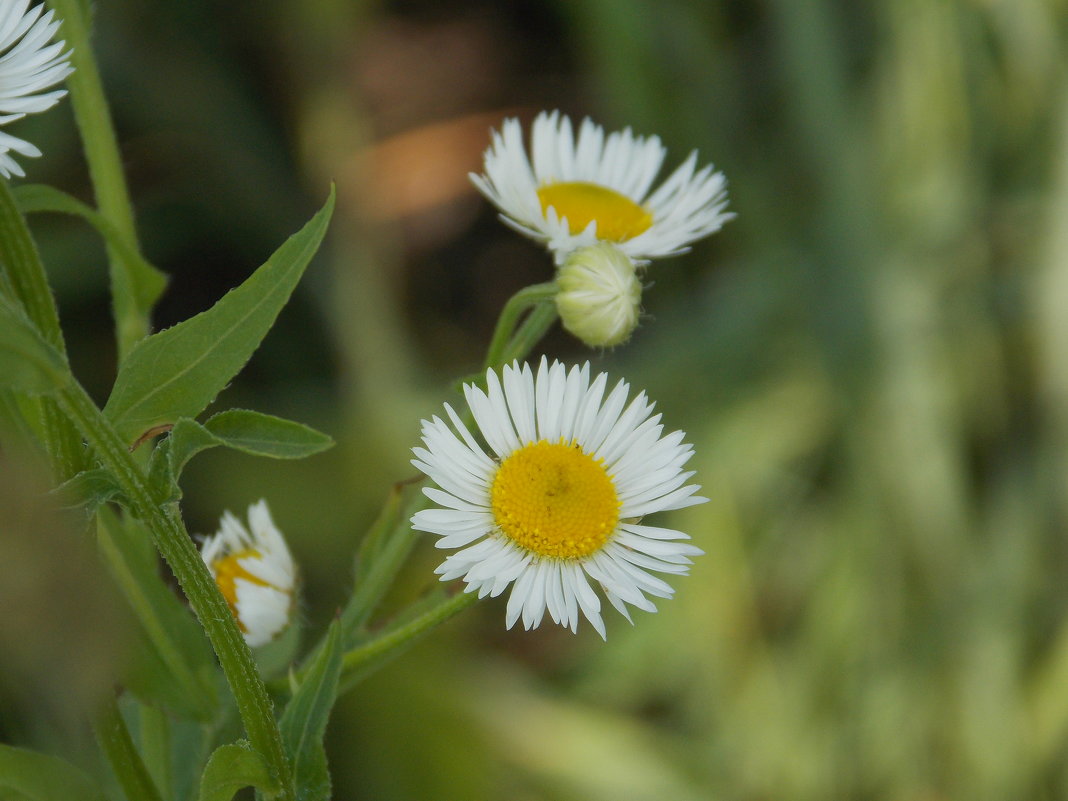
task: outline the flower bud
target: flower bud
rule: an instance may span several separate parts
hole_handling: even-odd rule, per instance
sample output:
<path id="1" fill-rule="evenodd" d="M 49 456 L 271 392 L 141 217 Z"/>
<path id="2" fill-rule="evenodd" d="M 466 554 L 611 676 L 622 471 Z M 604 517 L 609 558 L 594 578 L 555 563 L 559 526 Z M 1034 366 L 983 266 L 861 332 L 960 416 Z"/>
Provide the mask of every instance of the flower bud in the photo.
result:
<path id="1" fill-rule="evenodd" d="M 218 532 L 204 540 L 201 555 L 229 606 L 249 647 L 263 646 L 275 639 L 288 625 L 293 612 L 296 577 L 296 568 L 282 535 L 273 523 L 266 502 L 262 500 L 248 508 L 249 529 L 228 511 L 223 514 Z"/>
<path id="2" fill-rule="evenodd" d="M 641 288 L 632 259 L 607 242 L 577 249 L 568 256 L 558 273 L 556 303 L 564 328 L 591 347 L 611 347 L 625 342 L 636 327 L 640 311 Z"/>

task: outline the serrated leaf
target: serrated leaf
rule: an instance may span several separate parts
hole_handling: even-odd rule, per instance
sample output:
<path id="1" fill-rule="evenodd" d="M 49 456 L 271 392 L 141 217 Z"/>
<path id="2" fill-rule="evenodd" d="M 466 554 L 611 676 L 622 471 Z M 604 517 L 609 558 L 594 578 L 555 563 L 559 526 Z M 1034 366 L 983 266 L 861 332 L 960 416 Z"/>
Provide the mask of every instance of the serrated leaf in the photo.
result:
<path id="1" fill-rule="evenodd" d="M 134 668 L 131 688 L 150 701 L 158 702 L 176 712 L 203 720 L 211 718 L 215 705 L 215 690 L 212 678 L 215 668 L 212 654 L 201 629 L 190 611 L 174 594 L 159 576 L 155 559 L 146 557 L 150 535 L 139 522 L 131 518 L 120 519 L 113 510 L 103 506 L 98 512 L 98 544 L 122 592 L 140 624 L 146 643 L 151 646 L 151 657 Z"/>
<path id="2" fill-rule="evenodd" d="M 281 736 L 293 768 L 294 784 L 297 801 L 329 801 L 331 788 L 323 741 L 327 722 L 336 698 L 342 661 L 340 623 L 333 621 L 324 646 L 315 658 L 286 708 L 280 721 Z"/>
<path id="3" fill-rule="evenodd" d="M 277 786 L 270 773 L 266 760 L 245 741 L 223 745 L 213 752 L 206 765 L 200 782 L 199 801 L 230 801 L 238 790 L 245 787 L 252 786 L 268 794 L 277 791 Z"/>
<path id="4" fill-rule="evenodd" d="M 83 801 L 106 801 L 104 794 L 90 776 L 60 758 L 6 745 L 0 744 L 0 797 L 7 798 L 9 793 L 14 793 L 15 797 L 27 801 L 69 801 L 74 798 Z"/>
<path id="5" fill-rule="evenodd" d="M 49 394 L 61 388 L 70 380 L 70 373 L 65 360 L 58 350 L 46 341 L 22 311 L 7 297 L 0 295 L 0 385 L 28 394 Z"/>
<path id="6" fill-rule="evenodd" d="M 104 411 L 125 441 L 135 442 L 141 433 L 184 417 L 193 418 L 208 406 L 251 357 L 287 301 L 324 236 L 333 209 L 334 195 L 333 188 L 325 206 L 297 233 L 288 239 L 250 278 L 219 300 L 211 309 L 137 342 L 122 365 Z"/>
<path id="7" fill-rule="evenodd" d="M 60 213 L 80 217 L 90 224 L 105 240 L 119 258 L 138 308 L 143 313 L 150 311 L 166 287 L 168 277 L 143 258 L 110 221 L 86 204 L 51 186 L 34 184 L 16 186 L 12 191 L 17 204 L 23 214 L 46 212 Z"/>
<path id="8" fill-rule="evenodd" d="M 326 450 L 334 444 L 332 438 L 301 423 L 249 410 L 234 409 L 220 413 L 206 420 L 204 427 L 222 440 L 227 447 L 252 454 L 282 459 L 298 459 Z"/>

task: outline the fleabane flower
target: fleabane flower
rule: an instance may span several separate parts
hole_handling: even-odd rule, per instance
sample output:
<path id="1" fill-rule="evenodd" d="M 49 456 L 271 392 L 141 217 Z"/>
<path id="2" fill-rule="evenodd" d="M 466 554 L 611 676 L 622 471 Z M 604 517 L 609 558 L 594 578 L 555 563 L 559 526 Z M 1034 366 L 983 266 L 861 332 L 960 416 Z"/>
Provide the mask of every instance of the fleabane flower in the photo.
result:
<path id="1" fill-rule="evenodd" d="M 201 555 L 235 617 L 249 647 L 263 646 L 279 635 L 289 624 L 295 605 L 296 568 L 282 535 L 273 522 L 266 501 L 262 500 L 248 507 L 248 528 L 228 511 L 223 514 L 218 532 L 203 541 Z"/>
<path id="2" fill-rule="evenodd" d="M 42 91 L 61 83 L 73 70 L 69 62 L 70 50 L 64 53 L 65 41 L 49 43 L 61 24 L 50 10 L 45 12 L 43 4 L 28 8 L 30 0 L 1 0 L 0 5 L 0 126 L 18 120 L 27 114 L 42 112 L 52 107 L 66 94 L 65 90 Z M 4 177 L 23 176 L 24 172 L 11 155 L 12 151 L 27 157 L 40 157 L 41 151 L 30 143 L 0 131 L 0 172 Z"/>
<path id="3" fill-rule="evenodd" d="M 636 327 L 640 313 L 641 287 L 633 262 L 613 245 L 601 243 L 581 248 L 570 254 L 557 273 L 556 282 L 558 289 L 555 300 L 563 327 L 590 347 L 610 347 L 624 343 Z"/>
<path id="4" fill-rule="evenodd" d="M 414 448 L 413 464 L 438 485 L 423 492 L 440 507 L 418 511 L 411 520 L 415 529 L 438 535 L 437 548 L 456 549 L 436 570 L 443 582 L 463 577 L 467 591 L 495 597 L 512 584 L 505 617 L 508 629 L 521 617 L 526 630 L 539 626 L 546 610 L 554 622 L 577 631 L 580 611 L 604 638 L 600 599 L 591 584 L 598 586 L 611 604 L 630 621 L 627 604 L 652 612 L 657 610 L 646 594 L 669 599 L 674 589 L 652 573 L 687 574 L 692 556 L 702 553 L 683 532 L 642 523 L 647 514 L 686 507 L 707 500 L 695 495 L 700 487 L 686 483 L 694 473 L 681 469 L 693 452 L 680 430 L 666 435 L 644 392 L 628 403 L 629 385 L 620 380 L 605 397 L 608 378 L 603 372 L 591 381 L 589 364 L 569 369 L 543 359 L 535 375 L 529 365 L 506 366 L 500 379 L 493 370 L 487 372 L 487 391 L 465 384 L 464 393 L 479 433 L 488 445 L 488 453 L 447 403 L 444 408 L 451 426 L 436 416 L 422 424 L 423 447 Z"/>
<path id="5" fill-rule="evenodd" d="M 650 191 L 667 153 L 658 137 L 636 137 L 629 128 L 609 134 L 588 119 L 584 119 L 575 138 L 570 119 L 556 111 L 540 113 L 532 124 L 531 158 L 527 157 L 520 121 L 507 118 L 484 155 L 484 174 L 470 176 L 477 187 L 501 212 L 502 220 L 519 232 L 547 245 L 559 265 L 577 248 L 609 241 L 638 263 L 687 251 L 691 243 L 715 232 L 734 215 L 725 211 L 727 204 L 726 179 L 710 165 L 698 170 L 696 150 L 654 191 Z"/>

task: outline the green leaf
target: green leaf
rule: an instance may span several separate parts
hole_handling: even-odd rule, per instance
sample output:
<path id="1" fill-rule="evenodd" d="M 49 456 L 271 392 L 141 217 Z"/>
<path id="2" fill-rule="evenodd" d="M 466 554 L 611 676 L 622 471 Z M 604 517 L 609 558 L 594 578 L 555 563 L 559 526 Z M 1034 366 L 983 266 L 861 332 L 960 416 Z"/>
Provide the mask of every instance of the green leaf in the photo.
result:
<path id="1" fill-rule="evenodd" d="M 53 392 L 63 387 L 71 378 L 65 359 L 56 348 L 48 343 L 29 320 L 23 311 L 4 295 L 0 295 L 0 385 L 28 394 L 44 394 Z"/>
<path id="2" fill-rule="evenodd" d="M 118 256 L 139 310 L 143 313 L 150 311 L 166 287 L 168 277 L 144 259 L 111 222 L 92 208 L 66 193 L 47 185 L 30 184 L 14 187 L 13 192 L 17 205 L 23 214 L 42 212 L 55 212 L 81 217 L 96 229 Z"/>
<path id="3" fill-rule="evenodd" d="M 89 513 L 94 513 L 103 504 L 120 496 L 120 489 L 110 472 L 99 467 L 82 471 L 49 493 L 57 498 L 66 509 L 85 505 Z"/>
<path id="4" fill-rule="evenodd" d="M 334 444 L 332 438 L 300 423 L 253 411 L 236 409 L 223 412 L 208 419 L 203 426 L 222 441 L 228 447 L 251 454 L 282 459 L 298 459 L 326 450 Z"/>
<path id="5" fill-rule="evenodd" d="M 214 660 L 202 630 L 190 611 L 160 578 L 149 532 L 135 519 L 128 517 L 120 520 L 113 510 L 103 507 L 98 510 L 98 544 L 123 594 L 138 620 L 148 648 L 135 665 L 129 680 L 132 690 L 147 701 L 159 703 L 178 713 L 204 720 L 210 719 L 215 706 Z"/>
<path id="6" fill-rule="evenodd" d="M 174 326 L 137 342 L 122 365 L 104 411 L 126 442 L 135 442 L 143 432 L 185 417 L 194 417 L 206 408 L 251 357 L 287 301 L 324 236 L 333 209 L 334 195 L 333 189 L 325 205 L 300 231 L 288 239 L 250 278 L 219 300 L 212 308 Z"/>
<path id="7" fill-rule="evenodd" d="M 281 735 L 293 768 L 294 784 L 298 801 L 329 801 L 331 788 L 323 741 L 329 715 L 337 696 L 338 682 L 342 663 L 341 642 L 341 628 L 338 621 L 333 621 L 325 645 L 310 666 L 303 681 L 296 690 L 280 720 Z"/>
<path id="8" fill-rule="evenodd" d="M 74 798 L 83 801 L 106 801 L 105 796 L 99 787 L 87 774 L 60 758 L 6 745 L 0 744 L 0 797 L 7 798 L 10 791 L 18 798 L 28 801 L 69 801 Z"/>
<path id="9" fill-rule="evenodd" d="M 277 792 L 277 785 L 270 773 L 266 760 L 244 740 L 236 743 L 222 745 L 213 752 L 206 765 L 200 782 L 199 801 L 230 801 L 238 790 L 251 785 L 268 794 Z"/>

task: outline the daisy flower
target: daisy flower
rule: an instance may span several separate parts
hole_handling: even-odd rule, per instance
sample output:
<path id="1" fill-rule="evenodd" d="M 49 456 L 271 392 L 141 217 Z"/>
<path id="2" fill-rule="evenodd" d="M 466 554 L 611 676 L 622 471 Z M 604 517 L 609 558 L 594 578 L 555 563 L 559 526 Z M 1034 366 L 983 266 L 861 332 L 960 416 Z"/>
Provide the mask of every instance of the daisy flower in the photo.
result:
<path id="1" fill-rule="evenodd" d="M 507 118 L 484 155 L 484 174 L 469 176 L 481 192 L 500 209 L 502 220 L 519 232 L 547 245 L 560 265 L 573 250 L 600 242 L 612 243 L 637 263 L 685 252 L 691 243 L 715 232 L 734 215 L 724 212 L 727 204 L 726 180 L 709 165 L 697 170 L 696 150 L 653 192 L 649 192 L 667 154 L 658 137 L 635 137 L 629 128 L 605 136 L 604 129 L 585 118 L 575 139 L 570 118 L 555 111 L 540 113 L 532 125 L 531 158 L 527 158 L 520 121 Z"/>
<path id="2" fill-rule="evenodd" d="M 249 647 L 257 647 L 267 644 L 285 629 L 290 620 L 294 605 L 296 569 L 283 537 L 273 522 L 265 499 L 248 507 L 248 529 L 229 511 L 223 512 L 219 532 L 203 541 L 201 555 L 227 602 Z"/>
<path id="3" fill-rule="evenodd" d="M 0 125 L 15 121 L 30 113 L 42 112 L 52 107 L 65 94 L 65 90 L 42 91 L 61 83 L 73 70 L 69 63 L 70 51 L 63 52 L 65 41 L 48 44 L 61 24 L 50 10 L 45 13 L 43 4 L 28 9 L 29 0 L 3 0 L 0 4 Z M 4 177 L 23 176 L 24 172 L 11 155 L 11 150 L 25 157 L 40 157 L 41 151 L 30 143 L 0 131 L 0 172 Z"/>
<path id="4" fill-rule="evenodd" d="M 436 570 L 442 581 L 463 577 L 467 591 L 495 597 L 512 584 L 505 620 L 509 629 L 521 616 L 526 630 L 539 626 L 546 610 L 553 621 L 576 632 L 580 613 L 605 637 L 600 601 L 589 580 L 630 621 L 627 604 L 652 612 L 657 610 L 646 594 L 669 599 L 674 589 L 649 571 L 686 575 L 692 556 L 702 553 L 683 532 L 642 524 L 645 515 L 704 502 L 682 468 L 693 452 L 680 430 L 666 435 L 643 391 L 627 404 L 629 385 L 621 381 L 604 397 L 609 378 L 603 372 L 591 381 L 589 364 L 569 369 L 542 359 L 536 377 L 529 365 L 504 367 L 502 380 L 492 370 L 487 372 L 488 392 L 467 384 L 463 389 L 477 428 L 490 450 L 483 449 L 454 410 L 444 405 L 452 427 L 436 416 L 422 425 L 423 447 L 415 447 L 413 464 L 439 485 L 423 492 L 440 507 L 418 511 L 412 519 L 413 528 L 438 535 L 437 548 L 456 549 Z"/>

